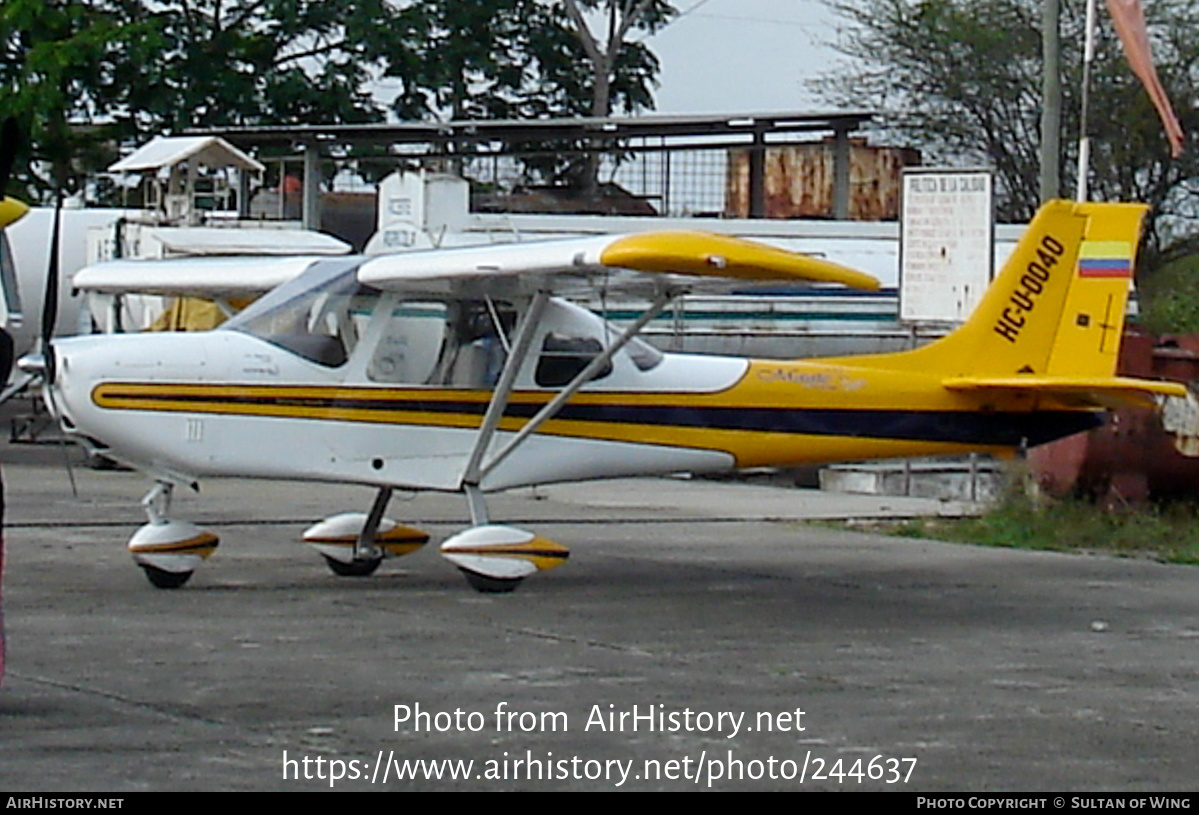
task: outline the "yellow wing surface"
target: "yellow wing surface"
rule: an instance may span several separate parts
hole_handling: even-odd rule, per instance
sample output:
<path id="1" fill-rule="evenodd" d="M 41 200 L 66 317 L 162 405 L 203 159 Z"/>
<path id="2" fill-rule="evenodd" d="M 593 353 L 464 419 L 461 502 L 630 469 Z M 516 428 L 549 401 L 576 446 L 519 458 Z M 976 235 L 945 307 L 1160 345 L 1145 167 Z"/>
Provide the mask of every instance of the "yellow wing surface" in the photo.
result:
<path id="1" fill-rule="evenodd" d="M 662 231 L 626 235 L 602 236 L 525 244 L 517 243 L 383 256 L 364 263 L 359 273 L 360 281 L 379 288 L 415 291 L 453 290 L 467 295 L 488 293 L 501 288 L 515 291 L 545 289 L 558 293 L 595 290 L 598 286 L 617 293 L 644 294 L 648 289 L 676 287 L 687 290 L 710 290 L 766 281 L 832 283 L 871 291 L 879 287 L 877 279 L 839 264 L 744 239 L 701 232 Z"/>
<path id="2" fill-rule="evenodd" d="M 873 277 L 832 262 L 770 246 L 746 239 L 700 232 L 666 231 L 626 236 L 615 240 L 600 253 L 602 265 L 646 272 L 682 274 L 757 281 L 808 281 L 838 284 L 857 289 L 876 290 L 880 284 Z"/>

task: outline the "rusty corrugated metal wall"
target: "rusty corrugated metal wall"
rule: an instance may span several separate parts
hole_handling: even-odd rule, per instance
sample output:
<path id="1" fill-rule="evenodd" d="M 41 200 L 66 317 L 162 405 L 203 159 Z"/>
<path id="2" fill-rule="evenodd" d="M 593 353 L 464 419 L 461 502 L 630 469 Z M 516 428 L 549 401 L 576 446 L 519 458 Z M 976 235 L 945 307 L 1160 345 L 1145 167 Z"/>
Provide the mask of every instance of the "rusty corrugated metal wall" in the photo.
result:
<path id="1" fill-rule="evenodd" d="M 829 219 L 833 217 L 834 165 L 834 145 L 831 141 L 771 146 L 765 150 L 765 217 L 775 219 L 812 218 Z M 863 138 L 855 138 L 850 143 L 850 219 L 866 221 L 897 220 L 899 215 L 902 169 L 906 166 L 920 166 L 920 153 L 914 149 L 868 146 Z M 750 217 L 750 148 L 730 149 L 726 181 L 725 217 Z"/>

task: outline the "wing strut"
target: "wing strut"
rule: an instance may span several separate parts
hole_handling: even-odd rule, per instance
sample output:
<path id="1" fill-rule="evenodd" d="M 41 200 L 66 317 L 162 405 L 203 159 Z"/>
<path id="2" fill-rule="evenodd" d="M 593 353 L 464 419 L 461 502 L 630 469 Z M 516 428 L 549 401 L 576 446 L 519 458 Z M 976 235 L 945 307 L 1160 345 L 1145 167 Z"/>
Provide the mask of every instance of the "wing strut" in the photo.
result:
<path id="1" fill-rule="evenodd" d="M 538 411 L 504 447 L 483 465 L 479 473 L 479 481 L 493 470 L 544 423 L 553 417 L 574 394 L 588 382 L 631 340 L 681 292 L 666 290 L 659 294 L 648 309 L 609 346 L 578 373 L 572 381 L 549 402 Z"/>
<path id="2" fill-rule="evenodd" d="M 478 435 L 462 477 L 463 484 L 476 486 L 481 479 L 481 463 L 506 408 L 518 373 L 524 361 L 549 298 L 549 293 L 543 290 L 536 294 L 522 321 L 507 358 L 480 427 Z"/>

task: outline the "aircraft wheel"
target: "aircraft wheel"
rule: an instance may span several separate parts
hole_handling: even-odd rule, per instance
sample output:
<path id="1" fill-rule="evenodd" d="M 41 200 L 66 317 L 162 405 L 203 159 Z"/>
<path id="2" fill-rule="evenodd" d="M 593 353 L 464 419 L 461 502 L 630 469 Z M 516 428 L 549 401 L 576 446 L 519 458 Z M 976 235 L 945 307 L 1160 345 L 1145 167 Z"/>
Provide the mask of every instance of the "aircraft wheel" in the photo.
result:
<path id="1" fill-rule="evenodd" d="M 382 558 L 362 560 L 356 560 L 349 562 L 342 561 L 325 555 L 325 560 L 331 571 L 338 576 L 347 577 L 364 577 L 372 575 L 378 568 L 382 561 Z"/>
<path id="2" fill-rule="evenodd" d="M 481 593 L 509 593 L 513 591 L 520 585 L 524 578 L 494 578 L 464 569 L 460 569 L 470 585 Z"/>
<path id="3" fill-rule="evenodd" d="M 193 573 L 192 571 L 176 572 L 167 571 L 148 564 L 139 564 L 143 570 L 150 583 L 158 589 L 175 589 L 181 587 L 189 580 Z"/>

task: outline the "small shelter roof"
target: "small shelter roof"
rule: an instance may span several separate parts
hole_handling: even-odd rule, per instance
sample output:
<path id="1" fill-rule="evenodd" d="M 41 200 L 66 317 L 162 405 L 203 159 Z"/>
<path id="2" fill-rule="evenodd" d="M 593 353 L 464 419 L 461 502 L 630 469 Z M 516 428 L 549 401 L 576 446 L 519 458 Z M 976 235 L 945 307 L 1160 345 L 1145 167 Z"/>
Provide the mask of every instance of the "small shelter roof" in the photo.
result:
<path id="1" fill-rule="evenodd" d="M 178 164 L 193 157 L 208 167 L 216 169 L 230 167 L 257 172 L 263 172 L 265 166 L 221 137 L 211 136 L 198 136 L 157 137 L 128 156 L 109 166 L 108 172 L 125 173 L 155 171 Z"/>

